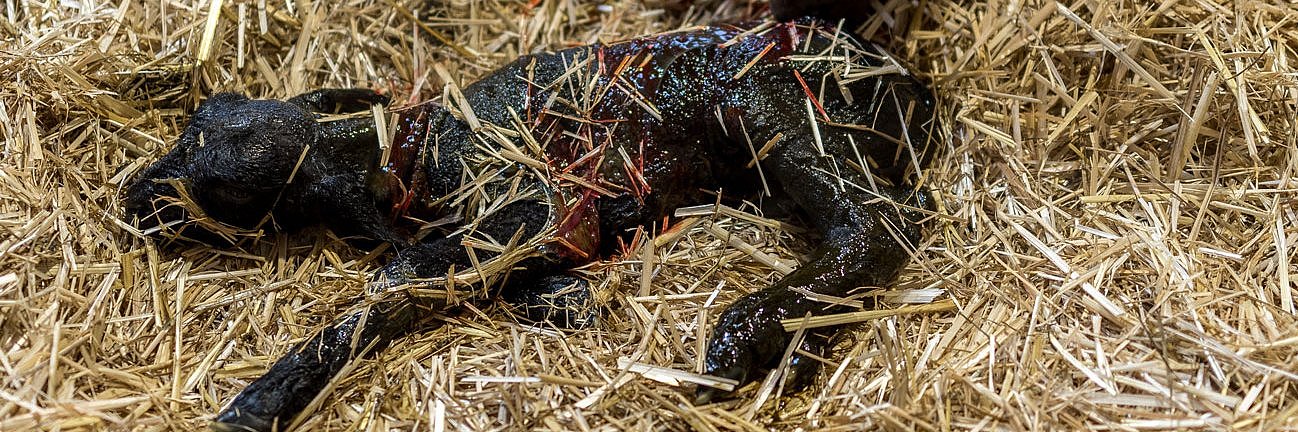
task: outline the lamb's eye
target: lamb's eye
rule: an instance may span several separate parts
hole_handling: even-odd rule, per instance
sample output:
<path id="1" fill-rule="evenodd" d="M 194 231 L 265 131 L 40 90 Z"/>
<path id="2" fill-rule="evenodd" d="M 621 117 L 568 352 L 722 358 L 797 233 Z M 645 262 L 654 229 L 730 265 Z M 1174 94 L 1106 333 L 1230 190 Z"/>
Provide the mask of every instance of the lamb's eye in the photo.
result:
<path id="1" fill-rule="evenodd" d="M 244 189 L 240 188 L 228 187 L 221 187 L 213 190 L 213 193 L 229 204 L 244 204 L 250 202 L 253 196 L 252 193 Z"/>

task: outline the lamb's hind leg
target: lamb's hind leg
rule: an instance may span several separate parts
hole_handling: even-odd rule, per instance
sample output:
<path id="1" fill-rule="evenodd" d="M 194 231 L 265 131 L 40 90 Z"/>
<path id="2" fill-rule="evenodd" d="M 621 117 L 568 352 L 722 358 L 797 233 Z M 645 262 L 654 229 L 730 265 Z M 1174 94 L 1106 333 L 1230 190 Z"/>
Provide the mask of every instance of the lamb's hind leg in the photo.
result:
<path id="1" fill-rule="evenodd" d="M 723 312 L 711 333 L 705 360 L 705 372 L 711 375 L 734 379 L 743 384 L 755 379 L 755 370 L 774 366 L 791 341 L 792 334 L 782 329 L 781 320 L 823 313 L 833 305 L 808 298 L 806 292 L 843 298 L 858 287 L 881 286 L 890 283 L 909 260 L 910 252 L 901 243 L 916 244 L 920 238 L 919 212 L 904 210 L 908 207 L 924 207 L 928 198 L 910 188 L 880 187 L 877 196 L 860 189 L 864 184 L 842 184 L 829 158 L 818 155 L 808 138 L 788 142 L 775 152 L 769 169 L 796 203 L 804 209 L 824 235 L 824 242 L 813 254 L 814 258 L 770 287 L 742 297 Z M 698 402 L 707 402 L 720 393 L 712 388 L 700 388 Z"/>

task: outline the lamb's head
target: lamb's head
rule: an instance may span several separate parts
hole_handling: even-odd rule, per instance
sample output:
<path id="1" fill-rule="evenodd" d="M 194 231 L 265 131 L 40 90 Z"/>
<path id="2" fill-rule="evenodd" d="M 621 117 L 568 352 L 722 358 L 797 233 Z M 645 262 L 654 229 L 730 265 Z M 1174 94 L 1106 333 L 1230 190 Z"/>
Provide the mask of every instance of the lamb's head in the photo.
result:
<path id="1" fill-rule="evenodd" d="M 396 240 L 376 209 L 373 195 L 367 186 L 367 176 L 375 166 L 373 150 L 345 148 L 322 137 L 324 128 L 315 115 L 294 104 L 275 100 L 253 100 L 237 94 L 223 93 L 212 97 L 201 105 L 170 152 L 140 172 L 124 193 L 127 216 L 136 218 L 143 229 L 186 219 L 189 214 L 179 202 L 182 187 L 203 214 L 215 221 L 243 229 L 291 229 L 322 223 L 342 234 L 358 234 L 381 240 Z M 362 145 L 377 148 L 377 141 L 356 140 Z"/>

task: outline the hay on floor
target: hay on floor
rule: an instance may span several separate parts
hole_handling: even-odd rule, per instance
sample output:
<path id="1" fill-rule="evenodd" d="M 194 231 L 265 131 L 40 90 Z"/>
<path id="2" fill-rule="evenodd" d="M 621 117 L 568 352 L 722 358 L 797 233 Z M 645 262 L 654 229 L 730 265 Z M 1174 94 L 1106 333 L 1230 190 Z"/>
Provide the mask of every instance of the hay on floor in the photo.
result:
<path id="1" fill-rule="evenodd" d="M 883 291 L 889 311 L 845 331 L 813 390 L 788 397 L 757 385 L 733 401 L 696 408 L 688 402 L 709 318 L 738 295 L 768 285 L 805 250 L 795 235 L 748 210 L 682 218 L 666 233 L 645 233 L 619 260 L 587 268 L 612 310 L 596 329 L 568 334 L 514 324 L 498 305 L 484 304 L 449 319 L 448 325 L 412 336 L 354 369 L 302 430 L 481 429 L 723 430 L 888 428 L 902 430 L 1003 429 L 1281 429 L 1298 423 L 1298 335 L 1294 299 L 1298 149 L 1294 135 L 1298 38 L 1291 6 L 1253 0 L 1141 3 L 884 0 L 860 31 L 939 89 L 949 150 L 924 176 L 942 199 L 941 214 L 902 280 Z M 742 0 L 580 2 L 576 1 L 115 1 L 8 0 L 0 9 L 0 430 L 200 429 L 227 400 L 293 344 L 351 305 L 382 257 L 321 232 L 263 238 L 230 250 L 148 241 L 121 219 L 118 186 L 168 149 L 197 102 L 220 89 L 282 99 L 320 86 L 380 88 L 404 104 L 438 96 L 447 82 L 465 83 L 522 53 L 613 40 L 699 24 L 759 17 L 765 5 Z M 906 304 L 946 300 L 956 310 L 909 313 Z"/>

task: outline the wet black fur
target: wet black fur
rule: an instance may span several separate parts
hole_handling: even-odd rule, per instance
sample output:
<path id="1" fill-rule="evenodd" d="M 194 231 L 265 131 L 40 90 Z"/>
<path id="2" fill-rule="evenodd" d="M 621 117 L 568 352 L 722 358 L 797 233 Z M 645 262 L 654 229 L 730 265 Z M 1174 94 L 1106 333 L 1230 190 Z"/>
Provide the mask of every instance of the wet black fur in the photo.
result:
<path id="1" fill-rule="evenodd" d="M 647 163 L 646 174 L 655 178 L 657 190 L 645 197 L 619 196 L 599 200 L 600 231 L 605 245 L 627 229 L 653 221 L 679 206 L 711 202 L 704 191 L 723 187 L 730 193 L 759 190 L 755 171 L 742 166 L 752 159 L 737 135 L 742 126 L 758 144 L 782 132 L 786 139 L 761 163 L 774 194 L 798 206 L 818 234 L 819 244 L 810 261 L 769 288 L 743 297 L 721 314 L 709 338 L 705 372 L 746 383 L 778 359 L 792 339 L 779 320 L 828 311 L 824 303 L 807 299 L 799 289 L 841 296 L 860 286 L 887 286 L 910 258 L 907 248 L 920 240 L 919 209 L 930 206 L 927 196 L 907 184 L 935 152 L 934 100 L 928 89 L 912 78 L 894 75 L 874 77 L 851 84 L 857 102 L 850 103 L 831 86 L 823 108 L 840 122 L 871 125 L 879 134 L 910 135 L 919 152 L 913 159 L 905 148 L 858 130 L 820 125 L 826 156 L 815 150 L 800 85 L 781 63 L 757 65 L 730 88 L 722 84 L 754 56 L 751 52 L 721 50 L 704 30 L 696 46 L 674 56 L 662 72 L 660 110 L 682 116 L 661 123 L 640 117 L 623 128 L 612 140 L 636 156 L 635 140 L 651 136 L 668 156 Z M 375 179 L 378 166 L 374 121 L 366 117 L 330 122 L 317 122 L 321 113 L 366 111 L 371 103 L 387 103 L 386 98 L 365 90 L 320 90 L 285 101 L 255 100 L 229 93 L 215 95 L 200 107 L 172 151 L 141 172 L 124 193 L 127 212 L 146 227 L 186 216 L 178 207 L 160 205 L 158 198 L 178 195 L 167 179 L 181 181 L 206 215 L 234 226 L 285 229 L 322 224 L 341 234 L 356 234 L 397 244 L 401 252 L 375 276 L 375 290 L 417 278 L 444 276 L 448 268 L 470 265 L 461 242 L 466 234 L 434 235 L 415 243 L 391 225 L 382 210 L 384 189 Z M 281 359 L 263 377 L 246 388 L 216 420 L 215 429 L 282 430 L 348 361 L 383 347 L 428 315 L 419 301 L 390 300 L 340 319 Z M 592 322 L 591 295 L 584 282 L 563 273 L 566 260 L 551 254 L 523 261 L 503 294 L 529 317 L 570 327 Z M 465 97 L 483 121 L 510 125 L 510 112 L 530 112 L 541 96 L 525 99 L 531 82 L 550 82 L 591 49 L 579 48 L 524 57 L 464 89 Z M 437 133 L 426 154 L 427 199 L 433 200 L 460 187 L 464 161 L 479 152 L 467 123 L 443 108 L 428 106 L 428 120 Z M 553 222 L 553 208 L 544 201 L 520 201 L 484 218 L 474 234 L 503 242 L 515 236 L 534 236 Z M 876 163 L 871 169 L 880 184 L 877 193 L 844 188 L 832 171 L 862 186 L 871 181 L 836 161 L 859 151 Z M 715 105 L 735 113 L 724 132 L 711 112 Z M 864 108 L 881 89 L 900 104 Z M 815 363 L 799 357 L 794 370 L 804 379 Z M 825 71 L 812 68 L 803 74 L 815 89 Z M 701 403 L 718 395 L 712 389 L 700 389 Z M 818 331 L 811 341 L 823 341 L 825 333 Z M 606 178 L 623 182 L 612 169 Z"/>

